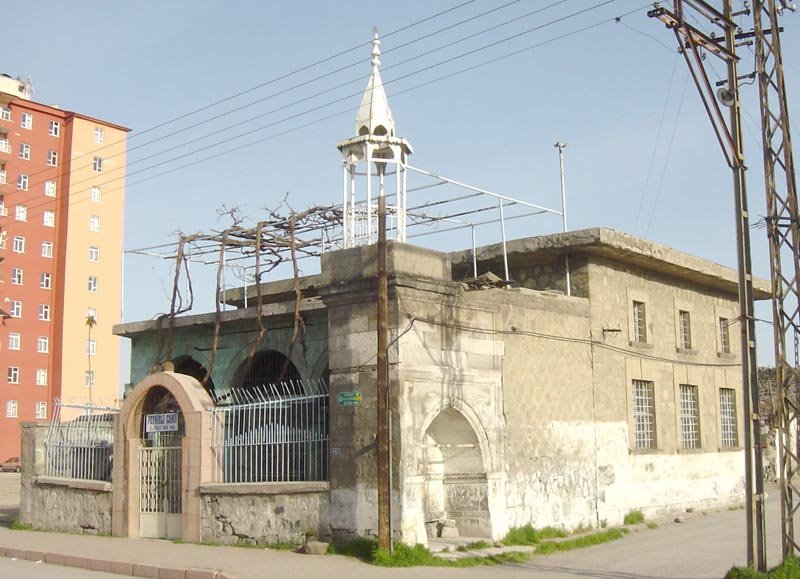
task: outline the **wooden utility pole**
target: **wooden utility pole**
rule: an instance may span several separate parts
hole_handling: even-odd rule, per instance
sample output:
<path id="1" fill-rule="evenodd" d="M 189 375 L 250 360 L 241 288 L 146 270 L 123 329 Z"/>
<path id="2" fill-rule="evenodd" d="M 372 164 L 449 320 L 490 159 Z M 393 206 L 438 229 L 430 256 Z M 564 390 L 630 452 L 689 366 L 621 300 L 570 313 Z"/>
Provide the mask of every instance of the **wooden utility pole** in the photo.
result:
<path id="1" fill-rule="evenodd" d="M 380 548 L 391 551 L 390 520 L 391 516 L 390 497 L 389 433 L 388 418 L 388 286 L 387 265 L 386 208 L 385 197 L 381 195 L 378 201 L 378 233 L 377 256 L 378 263 L 377 320 L 377 461 L 378 487 L 378 540 Z"/>

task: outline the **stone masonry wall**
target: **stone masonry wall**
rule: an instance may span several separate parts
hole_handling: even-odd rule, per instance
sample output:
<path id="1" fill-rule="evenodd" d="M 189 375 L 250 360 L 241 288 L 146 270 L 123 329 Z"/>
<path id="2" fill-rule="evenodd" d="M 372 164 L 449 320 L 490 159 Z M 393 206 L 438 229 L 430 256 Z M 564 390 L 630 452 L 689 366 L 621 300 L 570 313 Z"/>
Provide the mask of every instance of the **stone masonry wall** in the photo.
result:
<path id="1" fill-rule="evenodd" d="M 31 500 L 33 516 L 29 522 L 36 529 L 74 533 L 101 534 L 111 535 L 112 496 L 110 483 L 97 483 L 100 489 L 87 488 L 83 485 L 84 481 L 72 481 L 66 479 L 57 483 L 37 481 L 32 488 Z"/>

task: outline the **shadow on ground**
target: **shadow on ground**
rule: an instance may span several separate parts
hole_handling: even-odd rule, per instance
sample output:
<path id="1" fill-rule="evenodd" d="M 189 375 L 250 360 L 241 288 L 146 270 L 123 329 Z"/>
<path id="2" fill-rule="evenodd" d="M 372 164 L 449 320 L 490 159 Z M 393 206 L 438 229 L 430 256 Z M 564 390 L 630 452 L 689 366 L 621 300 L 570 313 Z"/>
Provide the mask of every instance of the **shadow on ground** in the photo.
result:
<path id="1" fill-rule="evenodd" d="M 0 509 L 0 527 L 10 528 L 14 520 L 18 518 L 19 514 L 19 506 L 2 506 Z"/>

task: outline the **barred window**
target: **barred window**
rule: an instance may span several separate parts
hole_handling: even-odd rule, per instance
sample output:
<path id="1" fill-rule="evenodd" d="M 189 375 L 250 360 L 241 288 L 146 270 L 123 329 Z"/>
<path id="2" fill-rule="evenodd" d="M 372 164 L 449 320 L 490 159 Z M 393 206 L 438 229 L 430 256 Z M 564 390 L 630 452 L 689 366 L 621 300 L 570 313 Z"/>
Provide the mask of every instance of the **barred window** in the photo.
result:
<path id="1" fill-rule="evenodd" d="M 720 416 L 721 446 L 727 448 L 738 447 L 738 439 L 736 409 L 735 394 L 735 390 L 728 388 L 720 388 Z"/>
<path id="2" fill-rule="evenodd" d="M 633 380 L 633 399 L 634 449 L 652 449 L 657 447 L 656 440 L 654 385 L 652 381 Z"/>
<path id="3" fill-rule="evenodd" d="M 720 317 L 719 320 L 719 351 L 726 354 L 731 352 L 730 341 L 730 337 L 729 330 L 730 322 L 728 318 Z"/>
<path id="4" fill-rule="evenodd" d="M 691 321 L 690 312 L 682 310 L 679 313 L 679 347 L 687 350 L 692 348 L 691 325 Z"/>
<path id="5" fill-rule="evenodd" d="M 645 302 L 633 301 L 632 309 L 633 319 L 633 342 L 647 343 L 646 314 Z"/>
<path id="6" fill-rule="evenodd" d="M 701 447 L 700 440 L 699 406 L 698 403 L 698 391 L 697 386 L 682 384 L 680 387 L 680 407 L 681 429 L 681 448 L 686 449 L 696 449 Z"/>

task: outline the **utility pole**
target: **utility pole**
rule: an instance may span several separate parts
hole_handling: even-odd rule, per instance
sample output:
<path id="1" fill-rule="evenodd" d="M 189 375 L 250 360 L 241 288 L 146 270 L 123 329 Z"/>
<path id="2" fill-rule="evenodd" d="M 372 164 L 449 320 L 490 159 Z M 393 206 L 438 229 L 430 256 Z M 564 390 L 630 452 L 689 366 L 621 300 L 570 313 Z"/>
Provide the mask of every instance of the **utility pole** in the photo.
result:
<path id="1" fill-rule="evenodd" d="M 392 552 L 392 542 L 390 534 L 391 508 L 390 502 L 391 498 L 389 453 L 388 378 L 388 284 L 387 261 L 386 220 L 386 204 L 384 195 L 380 195 L 378 201 L 378 232 L 377 255 L 378 264 L 377 317 L 377 386 L 376 390 L 377 402 L 377 439 L 378 511 L 378 543 L 380 548 Z"/>
<path id="2" fill-rule="evenodd" d="M 738 28 L 733 18 L 748 11 L 733 13 L 731 0 L 723 0 L 723 10 L 719 10 L 702 0 L 673 0 L 674 13 L 658 5 L 648 12 L 648 16 L 660 19 L 676 36 L 680 52 L 684 57 L 727 162 L 733 173 L 737 243 L 743 398 L 745 418 L 745 471 L 747 563 L 761 571 L 766 571 L 766 558 L 763 480 L 757 372 L 752 268 L 750 242 L 750 227 L 745 178 L 746 172 L 741 129 L 741 107 L 739 97 L 736 46 Z M 706 71 L 704 61 L 706 55 L 714 55 L 726 63 L 728 71 L 727 87 L 715 93 Z M 711 27 L 721 31 L 722 38 L 707 34 L 687 21 L 687 16 L 707 20 Z M 731 109 L 727 120 L 717 99 Z"/>
<path id="3" fill-rule="evenodd" d="M 568 232 L 567 217 L 566 192 L 565 185 L 564 158 L 564 149 L 566 148 L 567 144 L 563 142 L 557 142 L 553 145 L 558 149 L 559 159 L 562 208 L 562 216 L 563 232 Z M 566 295 L 571 296 L 571 285 L 569 259 L 568 253 L 565 251 L 564 257 L 565 261 Z"/>

